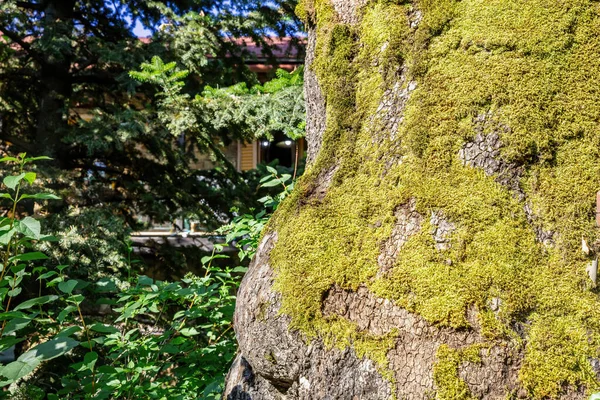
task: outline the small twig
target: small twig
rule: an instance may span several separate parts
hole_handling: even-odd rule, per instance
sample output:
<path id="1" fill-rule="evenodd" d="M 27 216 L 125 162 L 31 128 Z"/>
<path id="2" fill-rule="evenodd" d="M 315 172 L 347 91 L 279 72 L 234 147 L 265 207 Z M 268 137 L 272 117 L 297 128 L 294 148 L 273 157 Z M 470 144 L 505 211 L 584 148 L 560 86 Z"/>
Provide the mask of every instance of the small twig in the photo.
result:
<path id="1" fill-rule="evenodd" d="M 218 343 L 218 342 L 227 332 L 233 328 L 233 324 L 230 324 L 228 328 L 224 331 L 223 331 L 219 337 L 218 337 L 213 341 L 209 341 L 209 344 L 213 344 Z"/>

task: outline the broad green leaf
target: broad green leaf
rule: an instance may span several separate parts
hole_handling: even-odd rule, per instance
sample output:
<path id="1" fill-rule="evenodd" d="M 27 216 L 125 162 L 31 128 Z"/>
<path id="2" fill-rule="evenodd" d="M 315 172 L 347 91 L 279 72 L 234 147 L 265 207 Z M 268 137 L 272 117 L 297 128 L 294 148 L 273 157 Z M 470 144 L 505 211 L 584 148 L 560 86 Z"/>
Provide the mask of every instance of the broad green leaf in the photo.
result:
<path id="1" fill-rule="evenodd" d="M 0 198 L 4 198 L 8 199 L 13 200 L 12 196 L 10 194 L 6 193 L 0 193 Z"/>
<path id="2" fill-rule="evenodd" d="M 15 226 L 17 230 L 25 236 L 32 239 L 39 239 L 41 231 L 41 226 L 39 221 L 31 217 L 26 217 L 19 221 L 16 221 Z"/>
<path id="3" fill-rule="evenodd" d="M 57 319 L 61 324 L 69 314 L 77 310 L 77 307 L 70 305 L 64 308 L 59 314 L 57 318 Z"/>
<path id="4" fill-rule="evenodd" d="M 15 287 L 15 288 L 9 291 L 8 294 L 9 297 L 15 297 L 19 295 L 21 293 L 22 289 L 21 287 Z"/>
<path id="5" fill-rule="evenodd" d="M 267 171 L 272 174 L 277 175 L 278 173 L 278 172 L 274 167 L 270 166 L 266 166 Z"/>
<path id="6" fill-rule="evenodd" d="M 1 339 L 0 340 L 0 351 L 4 351 L 17 344 L 25 340 L 25 338 L 17 338 L 13 336 L 6 336 Z"/>
<path id="7" fill-rule="evenodd" d="M 27 181 L 29 184 L 33 184 L 36 178 L 36 173 L 34 172 L 27 172 L 24 177 L 23 179 Z"/>
<path id="8" fill-rule="evenodd" d="M 59 238 L 55 236 L 51 235 L 40 235 L 40 236 L 39 240 L 42 241 L 54 242 L 58 242 L 59 240 Z"/>
<path id="9" fill-rule="evenodd" d="M 121 385 L 121 381 L 117 379 L 114 379 L 106 383 L 106 386 L 110 387 L 114 387 L 115 388 Z"/>
<path id="10" fill-rule="evenodd" d="M 25 362 L 17 360 L 10 363 L 5 366 L 0 368 L 0 375 L 4 376 L 8 381 L 2 382 L 3 386 L 10 383 L 14 382 L 27 375 L 34 371 L 36 367 L 41 363 L 37 360 L 28 360 L 28 362 Z"/>
<path id="11" fill-rule="evenodd" d="M 46 361 L 63 355 L 80 344 L 79 342 L 69 337 L 59 337 L 47 341 L 34 347 L 34 348 L 23 354 L 18 359 L 18 361 L 25 362 L 30 362 L 30 360 Z"/>
<path id="12" fill-rule="evenodd" d="M 3 181 L 4 185 L 13 190 L 14 190 L 21 180 L 25 177 L 26 173 L 24 173 L 14 176 L 9 176 L 5 177 Z"/>
<path id="13" fill-rule="evenodd" d="M 77 281 L 75 280 L 69 280 L 65 282 L 60 282 L 58 285 L 59 290 L 60 290 L 65 293 L 70 294 L 71 294 L 74 289 L 77 285 Z"/>
<path id="14" fill-rule="evenodd" d="M 149 286 L 153 284 L 154 283 L 153 279 L 143 275 L 142 275 L 138 277 L 138 285 L 141 286 Z"/>
<path id="15" fill-rule="evenodd" d="M 189 328 L 184 328 L 179 331 L 182 335 L 187 337 L 197 335 L 200 333 L 195 328 L 191 327 Z"/>
<path id="16" fill-rule="evenodd" d="M 24 194 L 19 198 L 22 199 L 26 199 L 45 200 L 61 200 L 61 197 L 55 195 L 50 193 L 39 193 L 35 194 Z"/>
<path id="17" fill-rule="evenodd" d="M 65 337 L 70 336 L 81 331 L 82 329 L 81 327 L 77 326 L 71 326 L 69 327 L 68 327 L 59 332 L 56 336 L 59 337 Z"/>
<path id="18" fill-rule="evenodd" d="M 25 275 L 25 271 L 26 265 L 24 264 L 19 264 L 15 265 L 10 268 L 11 272 L 17 276 L 23 276 Z"/>
<path id="19" fill-rule="evenodd" d="M 32 271 L 32 274 L 38 274 L 47 270 L 47 268 L 42 266 L 37 266 L 39 267 L 34 267 Z"/>
<path id="20" fill-rule="evenodd" d="M 50 271 L 41 275 L 36 279 L 38 280 L 47 279 L 56 275 L 57 275 L 57 272 L 55 271 Z"/>
<path id="21" fill-rule="evenodd" d="M 105 277 L 100 279 L 96 282 L 97 289 L 98 291 L 103 293 L 117 291 L 117 288 L 118 289 L 114 280 L 110 278 Z"/>
<path id="22" fill-rule="evenodd" d="M 22 329 L 29 325 L 32 321 L 32 319 L 30 318 L 16 318 L 10 320 L 6 323 L 5 328 L 3 334 L 5 335 L 9 335 Z"/>
<path id="23" fill-rule="evenodd" d="M 92 351 L 85 354 L 83 362 L 85 366 L 91 370 L 93 369 L 98 359 L 98 355 L 97 353 Z"/>
<path id="24" fill-rule="evenodd" d="M 103 333 L 110 333 L 108 334 L 114 333 L 118 333 L 119 331 L 118 329 L 113 326 L 109 325 L 105 325 L 100 323 L 93 324 L 95 325 L 90 326 L 90 329 L 96 332 Z"/>
<path id="25" fill-rule="evenodd" d="M 28 315 L 22 312 L 16 311 L 10 311 L 8 312 L 0 313 L 0 321 L 2 321 L 15 318 L 26 318 L 29 316 Z"/>
<path id="26" fill-rule="evenodd" d="M 210 394 L 216 393 L 220 393 L 222 381 L 219 379 L 212 382 L 204 388 L 203 396 L 206 397 Z"/>
<path id="27" fill-rule="evenodd" d="M 82 303 L 85 298 L 83 295 L 79 294 L 75 295 L 71 295 L 67 300 L 68 302 L 72 302 L 77 304 L 78 305 Z M 59 286 L 60 288 L 60 283 Z"/>
<path id="28" fill-rule="evenodd" d="M 9 161 L 13 162 L 17 162 L 19 160 L 15 157 L 2 157 L 4 158 L 0 158 L 0 162 L 5 162 Z"/>
<path id="29" fill-rule="evenodd" d="M 59 283 L 64 281 L 64 277 L 63 276 L 59 276 L 47 282 L 46 286 L 48 287 L 52 287 Z"/>
<path id="30" fill-rule="evenodd" d="M 15 256 L 10 258 L 9 261 L 13 262 L 14 261 L 29 261 L 42 260 L 49 259 L 49 257 L 44 254 L 40 252 L 32 252 L 30 253 L 26 253 Z"/>
<path id="31" fill-rule="evenodd" d="M 46 304 L 54 301 L 58 299 L 58 296 L 54 295 L 46 295 L 48 296 L 43 296 L 25 301 L 14 308 L 14 311 L 28 309 L 36 305 Z"/>
<path id="32" fill-rule="evenodd" d="M 7 245 L 10 241 L 14 235 L 17 231 L 15 228 L 13 228 L 6 231 L 0 231 L 1 232 L 0 237 L 0 244 Z"/>
<path id="33" fill-rule="evenodd" d="M 112 374 L 117 372 L 115 368 L 109 365 L 103 365 L 98 367 L 98 372 L 108 374 Z"/>
<path id="34" fill-rule="evenodd" d="M 163 352 L 170 354 L 176 354 L 181 353 L 181 349 L 177 346 L 172 346 L 174 345 L 166 344 L 162 349 Z"/>
<path id="35" fill-rule="evenodd" d="M 94 370 L 94 365 L 95 365 L 98 358 L 98 354 L 92 351 L 87 353 L 86 354 L 83 362 L 81 362 L 70 365 L 70 367 L 74 369 L 79 372 L 90 371 Z"/>
<path id="36" fill-rule="evenodd" d="M 273 187 L 281 185 L 282 183 L 279 179 L 275 179 L 270 181 L 269 181 L 262 184 L 261 186 L 264 187 Z"/>

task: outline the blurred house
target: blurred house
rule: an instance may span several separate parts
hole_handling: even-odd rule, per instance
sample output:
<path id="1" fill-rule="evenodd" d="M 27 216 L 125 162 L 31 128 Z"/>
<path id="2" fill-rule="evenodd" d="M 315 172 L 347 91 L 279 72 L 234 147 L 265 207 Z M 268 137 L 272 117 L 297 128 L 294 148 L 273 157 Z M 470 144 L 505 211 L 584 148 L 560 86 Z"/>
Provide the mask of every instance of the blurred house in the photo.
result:
<path id="1" fill-rule="evenodd" d="M 304 54 L 302 50 L 303 42 L 297 43 L 298 39 L 286 38 L 270 38 L 266 41 L 271 45 L 272 51 L 271 55 L 266 54 L 260 45 L 256 44 L 252 39 L 247 38 L 235 39 L 236 45 L 242 48 L 246 54 L 244 60 L 247 67 L 257 75 L 259 81 L 263 83 L 272 78 L 277 68 L 292 72 L 304 63 Z M 278 158 L 280 165 L 290 167 L 294 164 L 296 149 L 300 155 L 304 154 L 306 148 L 304 138 L 296 142 L 290 140 L 282 133 L 276 133 L 272 141 L 261 139 L 248 144 L 237 142 L 230 145 L 224 151 L 225 156 L 240 171 L 245 171 L 253 169 L 259 164 L 264 162 L 268 163 Z M 199 169 L 209 169 L 214 166 L 207 156 L 198 155 L 198 161 L 195 166 Z"/>
<path id="2" fill-rule="evenodd" d="M 222 150 L 227 159 L 241 172 L 253 169 L 260 163 L 269 163 L 277 159 L 282 166 L 292 167 L 295 162 L 296 154 L 303 155 L 306 149 L 305 140 L 292 141 L 281 132 L 273 134 L 273 140 L 258 139 L 250 143 L 234 142 Z M 265 54 L 260 46 L 248 38 L 236 39 L 236 44 L 243 48 L 246 54 L 244 62 L 252 72 L 256 73 L 259 81 L 263 83 L 271 79 L 278 68 L 291 72 L 304 64 L 304 53 L 301 46 L 297 45 L 292 38 L 279 38 L 269 39 L 272 49 L 272 55 Z M 154 225 L 146 231 L 134 233 L 132 239 L 138 251 L 142 253 L 152 253 L 153 244 L 167 243 L 172 246 L 181 247 L 193 246 L 208 252 L 212 251 L 214 242 L 219 240 L 213 233 L 205 232 L 191 221 L 185 220 L 178 220 L 171 224 Z M 210 169 L 215 166 L 208 155 L 199 153 L 195 155 L 197 159 L 193 166 L 198 169 Z"/>

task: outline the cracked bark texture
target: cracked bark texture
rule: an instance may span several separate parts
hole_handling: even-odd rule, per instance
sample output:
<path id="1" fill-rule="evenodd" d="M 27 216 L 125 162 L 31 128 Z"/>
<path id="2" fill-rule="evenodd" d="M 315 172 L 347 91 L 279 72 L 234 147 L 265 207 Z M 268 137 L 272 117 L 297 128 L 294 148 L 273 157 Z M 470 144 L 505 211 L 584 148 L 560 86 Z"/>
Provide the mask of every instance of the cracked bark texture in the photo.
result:
<path id="1" fill-rule="evenodd" d="M 359 357 L 353 348 L 328 348 L 319 337 L 306 338 L 303 333 L 290 329 L 291 317 L 280 313 L 283 298 L 273 287 L 275 276 L 269 255 L 279 237 L 275 231 L 266 234 L 239 289 L 235 318 L 235 329 L 241 350 L 227 377 L 224 398 L 228 400 L 275 399 L 398 399 L 415 400 L 440 398 L 435 377 L 440 348 L 445 345 L 458 352 L 480 346 L 478 362 L 460 361 L 456 368 L 456 379 L 465 384 L 469 393 L 459 399 L 527 399 L 532 395 L 522 385 L 519 375 L 526 354 L 522 342 L 527 342 L 528 321 L 510 321 L 510 328 L 518 340 L 488 340 L 482 331 L 479 318 L 481 310 L 475 304 L 467 310 L 468 327 L 457 329 L 438 326 L 384 298 L 377 297 L 364 285 L 352 290 L 335 284 L 323 294 L 321 312 L 324 317 L 339 318 L 354 324 L 359 332 L 373 336 L 392 335 L 394 342 L 387 354 L 388 371 L 384 371 L 367 357 Z M 481 170 L 509 192 L 522 206 L 539 242 L 549 247 L 554 246 L 555 233 L 537 227 L 537 218 L 520 183 L 526 171 L 525 166 L 502 159 L 502 135 L 510 133 L 511 128 L 496 121 L 493 112 L 472 116 L 472 139 L 466 139 L 455 156 L 464 166 Z M 460 226 L 460 221 L 453 221 L 441 210 L 417 211 L 417 199 L 412 198 L 394 209 L 394 222 L 389 239 L 379 242 L 378 277 L 391 273 L 401 256 L 401 250 L 414 235 L 424 233 L 441 256 L 451 250 L 453 236 Z M 380 159 L 386 168 L 404 163 L 396 137 L 405 119 L 404 111 L 411 95 L 417 88 L 417 82 L 410 80 L 405 65 L 394 72 L 374 114 L 366 117 L 373 130 L 369 141 L 390 143 L 389 153 Z M 305 80 L 307 118 L 308 165 L 314 165 L 322 147 L 327 120 L 326 97 L 313 70 L 317 41 L 315 28 L 309 25 Z M 319 204 L 325 198 L 341 163 L 337 160 L 315 173 L 299 206 Z M 340 24 L 360 23 L 361 9 L 369 0 L 330 0 Z M 502 299 L 493 297 L 478 306 L 492 311 L 492 318 L 501 318 Z M 586 395 L 584 386 L 565 387 L 559 399 L 582 399 Z M 423 17 L 417 8 L 408 14 L 410 29 L 416 29 Z M 596 358 L 589 360 L 595 372 L 600 376 L 600 363 Z M 446 259 L 446 266 L 452 266 L 452 260 Z"/>
<path id="2" fill-rule="evenodd" d="M 269 265 L 268 254 L 277 238 L 277 234 L 268 234 L 264 239 L 250 268 L 243 281 L 238 295 L 235 319 L 235 326 L 241 352 L 230 371 L 226 383 L 225 398 L 229 400 L 264 399 L 358 399 L 373 400 L 390 398 L 392 392 L 389 382 L 382 378 L 371 360 L 358 358 L 353 350 L 347 349 L 343 351 L 327 349 L 319 339 L 307 343 L 300 333 L 288 330 L 289 317 L 279 315 L 280 295 L 272 290 L 273 272 Z"/>
<path id="3" fill-rule="evenodd" d="M 486 114 L 478 115 L 474 120 L 475 131 L 478 132 L 473 141 L 466 143 L 459 152 L 459 157 L 464 164 L 472 167 L 482 169 L 486 175 L 495 177 L 496 181 L 510 190 L 516 198 L 522 201 L 526 201 L 526 196 L 519 183 L 524 171 L 523 167 L 513 163 L 509 163 L 502 159 L 500 155 L 500 151 L 503 146 L 499 133 L 510 131 L 509 127 L 494 123 L 491 113 Z M 533 212 L 529 204 L 525 202 L 524 209 L 530 223 L 535 226 L 536 234 L 538 241 L 548 246 L 553 246 L 555 233 L 550 231 L 545 230 L 538 226 L 536 222 L 538 218 Z M 494 133 L 485 134 L 486 129 Z"/>
<path id="4" fill-rule="evenodd" d="M 305 93 L 307 118 L 306 119 L 306 138 L 308 146 L 307 151 L 307 165 L 313 163 L 322 145 L 323 135 L 325 128 L 326 114 L 324 97 L 315 73 L 311 68 L 315 57 L 316 35 L 314 28 L 310 28 L 308 36 L 305 65 L 306 65 L 304 78 L 305 84 L 304 89 Z"/>
<path id="5" fill-rule="evenodd" d="M 272 289 L 274 274 L 269 264 L 269 253 L 277 239 L 277 233 L 265 236 L 238 292 L 235 325 L 240 351 L 227 377 L 224 398 L 228 400 L 323 399 L 373 400 L 390 399 L 394 393 L 397 398 L 409 400 L 435 398 L 433 371 L 437 348 L 443 343 L 459 349 L 484 341 L 478 332 L 467 330 L 437 329 L 418 316 L 396 306 L 388 300 L 376 298 L 363 286 L 355 293 L 334 286 L 323 299 L 323 315 L 341 316 L 356 324 L 361 331 L 379 335 L 399 331 L 395 346 L 388 354 L 395 384 L 384 378 L 371 360 L 358 357 L 352 349 L 340 350 L 326 348 L 320 339 L 307 342 L 301 333 L 289 330 L 289 318 L 279 314 L 281 296 Z M 478 365 L 467 364 L 459 373 L 476 397 L 484 399 L 500 399 L 508 391 L 517 391 L 516 378 L 519 362 L 517 351 L 493 347 Z M 308 164 L 313 163 L 321 149 L 326 120 L 326 103 L 316 76 L 310 67 L 315 58 L 315 29 L 309 29 L 305 82 L 307 115 Z M 396 210 L 397 222 L 391 237 L 382 246 L 379 262 L 383 273 L 393 267 L 398 251 L 409 238 L 420 230 L 424 217 L 415 211 L 414 200 Z M 374 118 L 393 139 L 403 119 L 403 111 L 409 96 L 416 86 L 416 82 L 406 82 L 405 71 L 400 71 L 397 83 L 386 92 Z M 474 155 L 471 162 L 468 145 L 460 154 L 475 167 L 486 167 L 486 173 L 497 174 L 506 170 L 509 177 L 501 179 L 515 185 L 511 179 L 515 174 L 509 166 L 495 160 L 498 139 L 479 136 L 475 139 L 482 143 L 483 155 Z M 435 212 L 430 215 L 431 234 L 439 251 L 448 248 L 448 237 L 454 229 L 454 224 Z M 332 4 L 344 23 L 357 23 L 359 6 L 366 4 L 366 0 L 341 1 L 333 0 Z M 321 172 L 309 197 L 319 200 L 323 198 L 338 167 L 334 166 Z M 421 16 L 417 13 L 414 17 L 417 23 Z M 402 162 L 391 156 L 391 162 Z"/>

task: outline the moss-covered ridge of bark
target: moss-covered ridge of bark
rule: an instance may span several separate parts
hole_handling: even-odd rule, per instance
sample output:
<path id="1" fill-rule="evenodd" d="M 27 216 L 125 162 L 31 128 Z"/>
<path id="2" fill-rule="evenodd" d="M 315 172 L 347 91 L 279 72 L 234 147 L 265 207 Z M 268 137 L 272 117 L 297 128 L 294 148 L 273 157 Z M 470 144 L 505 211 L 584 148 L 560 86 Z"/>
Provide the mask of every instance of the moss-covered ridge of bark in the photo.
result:
<path id="1" fill-rule="evenodd" d="M 594 223 L 594 201 L 600 182 L 600 4 L 589 0 L 470 0 L 372 1 L 363 8 L 361 25 L 343 25 L 328 0 L 305 0 L 299 8 L 302 15 L 317 26 L 317 57 L 313 66 L 327 99 L 327 126 L 320 156 L 299 185 L 299 191 L 284 204 L 272 222 L 280 237 L 270 257 L 277 274 L 275 286 L 282 294 L 282 311 L 292 317 L 292 326 L 311 336 L 327 336 L 330 343 L 362 343 L 366 357 L 376 353 L 380 367 L 386 368 L 380 351 L 390 339 L 373 337 L 330 318 L 321 315 L 322 295 L 335 284 L 353 290 L 361 285 L 440 326 L 467 327 L 466 310 L 476 306 L 482 330 L 489 340 L 520 340 L 513 326 L 526 327 L 525 356 L 519 379 L 533 398 L 558 397 L 568 386 L 599 389 L 589 360 L 600 357 L 600 303 L 596 289 L 591 289 L 584 271 L 589 260 L 579 249 L 582 236 L 591 244 L 599 238 Z M 475 121 L 479 115 L 490 115 L 502 139 L 502 160 L 523 169 L 519 184 L 536 219 L 533 224 L 526 214 L 524 201 L 483 171 L 463 165 L 457 153 L 476 134 Z M 417 211 L 426 217 L 420 232 L 405 244 L 391 273 L 381 276 L 377 261 L 382 243 L 390 236 L 395 222 L 394 210 L 415 198 Z M 409 98 L 398 133 L 393 136 L 375 116 L 385 90 L 397 82 L 404 66 L 404 87 L 412 80 L 418 85 Z M 428 218 L 434 210 L 455 224 L 450 250 L 436 250 Z M 320 172 L 334 165 L 340 165 L 324 199 L 309 197 Z M 554 246 L 543 245 L 536 240 L 536 228 L 554 232 Z M 417 28 L 414 15 L 417 11 L 423 14 Z"/>
<path id="2" fill-rule="evenodd" d="M 459 369 L 463 363 L 480 363 L 482 346 L 478 345 L 471 346 L 461 350 L 454 349 L 444 344 L 440 346 L 437 352 L 438 363 L 434 366 L 433 374 L 436 385 L 439 388 L 437 398 L 445 399 L 464 400 L 470 400 L 474 399 L 467 384 L 463 380 L 459 378 Z"/>

